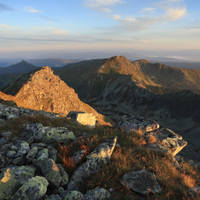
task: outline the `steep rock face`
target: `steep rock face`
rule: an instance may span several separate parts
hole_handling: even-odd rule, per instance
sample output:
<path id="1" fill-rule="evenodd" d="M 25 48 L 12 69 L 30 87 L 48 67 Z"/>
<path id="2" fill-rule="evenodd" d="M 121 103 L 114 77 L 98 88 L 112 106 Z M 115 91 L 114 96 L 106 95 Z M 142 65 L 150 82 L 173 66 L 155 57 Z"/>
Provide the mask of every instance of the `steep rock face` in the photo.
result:
<path id="1" fill-rule="evenodd" d="M 2 94 L 4 100 L 6 100 L 10 98 L 15 101 L 18 107 L 22 107 L 37 110 L 43 110 L 49 112 L 58 113 L 62 115 L 67 115 L 71 111 L 80 111 L 88 113 L 93 113 L 101 124 L 104 124 L 103 116 L 99 114 L 91 107 L 87 104 L 83 103 L 78 97 L 77 93 L 71 88 L 67 86 L 65 82 L 64 82 L 57 76 L 53 72 L 50 67 L 45 66 L 40 70 L 25 76 L 16 82 L 20 82 L 19 87 L 22 86 L 14 97 Z M 15 84 L 12 85 L 9 90 L 12 90 Z"/>

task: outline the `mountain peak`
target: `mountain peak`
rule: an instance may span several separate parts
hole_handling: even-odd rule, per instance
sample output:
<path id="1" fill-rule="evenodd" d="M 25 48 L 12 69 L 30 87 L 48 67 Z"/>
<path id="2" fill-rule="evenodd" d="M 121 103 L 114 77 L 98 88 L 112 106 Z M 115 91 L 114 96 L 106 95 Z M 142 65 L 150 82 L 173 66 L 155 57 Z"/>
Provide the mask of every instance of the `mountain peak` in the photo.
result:
<path id="1" fill-rule="evenodd" d="M 58 113 L 65 116 L 71 111 L 91 113 L 96 117 L 100 124 L 107 124 L 103 119 L 104 117 L 87 104 L 82 102 L 73 88 L 70 87 L 56 75 L 55 76 L 53 72 L 50 67 L 46 66 L 27 74 L 26 74 L 19 79 L 13 84 L 9 86 L 11 90 L 15 90 L 18 86 L 18 91 L 15 96 L 11 96 L 14 100 L 18 107 L 22 107 L 31 109 L 36 110 L 43 110 L 49 112 Z M 5 99 L 9 95 L 0 94 Z"/>
<path id="2" fill-rule="evenodd" d="M 104 64 L 102 65 L 98 71 L 100 73 L 113 73 L 128 74 L 128 72 L 132 66 L 132 64 L 126 57 L 122 56 L 113 56 L 115 57 L 108 58 Z"/>

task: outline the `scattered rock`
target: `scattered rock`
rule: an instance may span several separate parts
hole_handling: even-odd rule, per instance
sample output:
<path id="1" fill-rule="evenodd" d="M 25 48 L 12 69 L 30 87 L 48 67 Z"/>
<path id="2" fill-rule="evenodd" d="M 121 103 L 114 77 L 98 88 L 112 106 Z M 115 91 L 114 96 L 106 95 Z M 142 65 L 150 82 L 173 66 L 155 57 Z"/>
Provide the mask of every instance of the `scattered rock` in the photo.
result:
<path id="1" fill-rule="evenodd" d="M 111 195 L 110 194 L 106 189 L 102 188 L 95 188 L 97 189 L 89 190 L 87 191 L 83 198 L 83 200 L 106 200 L 110 199 Z"/>
<path id="2" fill-rule="evenodd" d="M 38 141 L 42 142 L 46 144 L 53 144 L 53 143 L 57 145 L 59 143 L 66 143 L 70 141 L 75 139 L 74 133 L 73 132 L 68 130 L 67 128 L 63 127 L 58 127 L 54 128 L 49 126 L 44 127 L 42 124 L 38 123 L 36 124 L 30 124 L 26 126 L 26 131 L 32 131 L 35 140 Z"/>
<path id="3" fill-rule="evenodd" d="M 127 187 L 133 190 L 134 191 L 139 193 L 145 195 L 149 194 L 150 192 L 154 193 L 158 193 L 162 191 L 161 190 L 160 186 L 157 181 L 155 175 L 152 173 L 150 173 L 145 170 L 140 170 L 142 171 L 131 172 L 124 175 L 123 174 L 122 183 L 125 187 Z"/>
<path id="4" fill-rule="evenodd" d="M 47 190 L 48 182 L 45 178 L 40 176 L 38 176 L 31 178 L 29 181 L 23 184 L 11 198 L 11 200 L 22 199 L 34 200 L 38 200 L 44 196 Z"/>
<path id="5" fill-rule="evenodd" d="M 55 187 L 59 187 L 60 184 L 62 179 L 59 169 L 56 163 L 52 159 L 46 158 L 42 158 L 44 159 L 40 159 L 36 161 L 36 165 L 41 171 L 43 175 L 49 182 L 50 186 Z"/>
<path id="6" fill-rule="evenodd" d="M 78 191 L 72 191 L 74 190 L 70 191 L 69 194 L 68 192 L 64 199 L 65 200 L 83 200 L 83 194 L 82 193 Z"/>
<path id="7" fill-rule="evenodd" d="M 105 142 L 99 145 L 90 155 L 86 157 L 86 162 L 76 169 L 73 174 L 68 185 L 68 190 L 79 190 L 80 185 L 85 181 L 85 179 L 89 178 L 89 176 L 98 172 L 103 166 L 107 165 L 109 161 L 116 144 L 117 140 L 117 137 L 115 137 L 105 141 Z"/>
<path id="8" fill-rule="evenodd" d="M 27 163 L 28 163 L 32 162 L 35 157 L 36 157 L 38 150 L 38 148 L 36 147 L 32 147 L 34 148 L 30 149 L 26 157 L 26 159 Z"/>
<path id="9" fill-rule="evenodd" d="M 37 155 L 36 159 L 39 160 L 44 158 L 48 158 L 49 157 L 49 153 L 47 148 L 45 148 L 41 150 L 37 153 Z"/>

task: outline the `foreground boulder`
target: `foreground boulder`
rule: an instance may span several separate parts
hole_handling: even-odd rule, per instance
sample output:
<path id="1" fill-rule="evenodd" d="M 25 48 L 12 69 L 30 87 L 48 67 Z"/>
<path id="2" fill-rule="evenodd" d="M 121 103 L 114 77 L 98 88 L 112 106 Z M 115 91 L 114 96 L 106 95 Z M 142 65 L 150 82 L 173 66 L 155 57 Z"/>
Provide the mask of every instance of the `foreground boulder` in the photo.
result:
<path id="1" fill-rule="evenodd" d="M 72 111 L 66 116 L 74 120 L 83 125 L 86 125 L 91 127 L 95 127 L 97 119 L 96 118 L 94 114 L 93 113 L 89 113 L 79 112 Z"/>
<path id="2" fill-rule="evenodd" d="M 124 175 L 123 174 L 122 183 L 125 187 L 127 187 L 133 190 L 134 191 L 139 193 L 145 195 L 149 194 L 150 192 L 157 193 L 161 192 L 161 189 L 159 184 L 158 183 L 154 174 L 150 173 L 145 170 L 140 170 L 142 171 L 131 172 Z"/>
<path id="3" fill-rule="evenodd" d="M 16 193 L 12 196 L 11 200 L 24 199 L 34 200 L 38 200 L 44 196 L 47 190 L 48 182 L 44 177 L 37 176 L 30 179 L 30 180 L 20 187 Z"/>
<path id="4" fill-rule="evenodd" d="M 156 130 L 160 127 L 158 123 L 155 121 L 149 119 L 145 117 L 130 115 L 125 115 L 117 122 L 117 126 L 120 128 L 124 129 L 126 132 L 137 131 L 150 132 Z"/>
<path id="5" fill-rule="evenodd" d="M 42 173 L 45 178 L 49 181 L 50 185 L 51 186 L 55 187 L 59 187 L 60 184 L 62 179 L 59 169 L 56 163 L 51 159 L 47 158 L 43 158 L 38 161 L 36 161 L 36 165 L 38 166 Z"/>
<path id="6" fill-rule="evenodd" d="M 171 130 L 170 129 L 162 128 L 150 133 L 145 133 L 145 136 L 147 139 L 148 142 L 148 138 L 153 137 L 155 138 L 155 143 L 153 144 L 148 144 L 148 148 L 157 150 L 164 151 L 174 156 L 182 150 L 187 144 L 188 143 L 184 140 L 183 140 L 182 136 L 180 136 Z"/>
<path id="7" fill-rule="evenodd" d="M 117 137 L 113 137 L 115 138 L 108 139 L 103 143 L 96 148 L 90 155 L 86 157 L 86 162 L 81 165 L 80 167 L 75 170 L 70 180 L 70 182 L 68 185 L 68 191 L 73 190 L 79 190 L 80 185 L 91 175 L 92 175 L 98 172 L 103 166 L 107 165 L 109 161 L 116 144 L 117 140 Z"/>

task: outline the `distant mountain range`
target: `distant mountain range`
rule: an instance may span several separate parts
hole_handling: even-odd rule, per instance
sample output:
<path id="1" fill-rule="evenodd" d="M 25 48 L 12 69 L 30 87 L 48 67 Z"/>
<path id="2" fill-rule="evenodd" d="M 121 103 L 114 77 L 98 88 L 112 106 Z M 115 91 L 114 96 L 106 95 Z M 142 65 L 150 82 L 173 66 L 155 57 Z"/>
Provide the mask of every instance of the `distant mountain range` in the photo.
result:
<path id="1" fill-rule="evenodd" d="M 78 62 L 81 60 L 79 59 L 68 59 L 52 58 L 46 58 L 42 59 L 26 59 L 26 61 L 38 67 L 46 66 L 55 67 L 61 67 L 67 64 L 72 63 Z M 9 67 L 9 66 L 14 64 L 17 63 L 21 62 L 20 59 L 0 59 L 0 67 Z"/>
<path id="2" fill-rule="evenodd" d="M 11 65 L 6 67 L 0 67 L 0 88 L 2 88 L 7 85 L 16 80 L 25 73 L 29 73 L 29 72 L 34 70 L 38 68 L 39 67 L 45 66 L 47 65 L 52 67 L 52 70 L 55 70 L 69 63 L 75 62 L 76 60 L 71 61 L 73 60 L 59 59 L 33 59 L 32 58 L 31 63 L 24 60 L 16 64 Z M 32 63 L 34 64 L 31 64 Z"/>
<path id="3" fill-rule="evenodd" d="M 31 64 L 32 63 L 28 63 L 28 62 L 23 60 L 23 61 L 20 62 L 16 64 L 6 67 L 1 67 L 0 70 L 0 75 L 10 73 L 27 73 L 37 68 L 36 66 Z"/>

